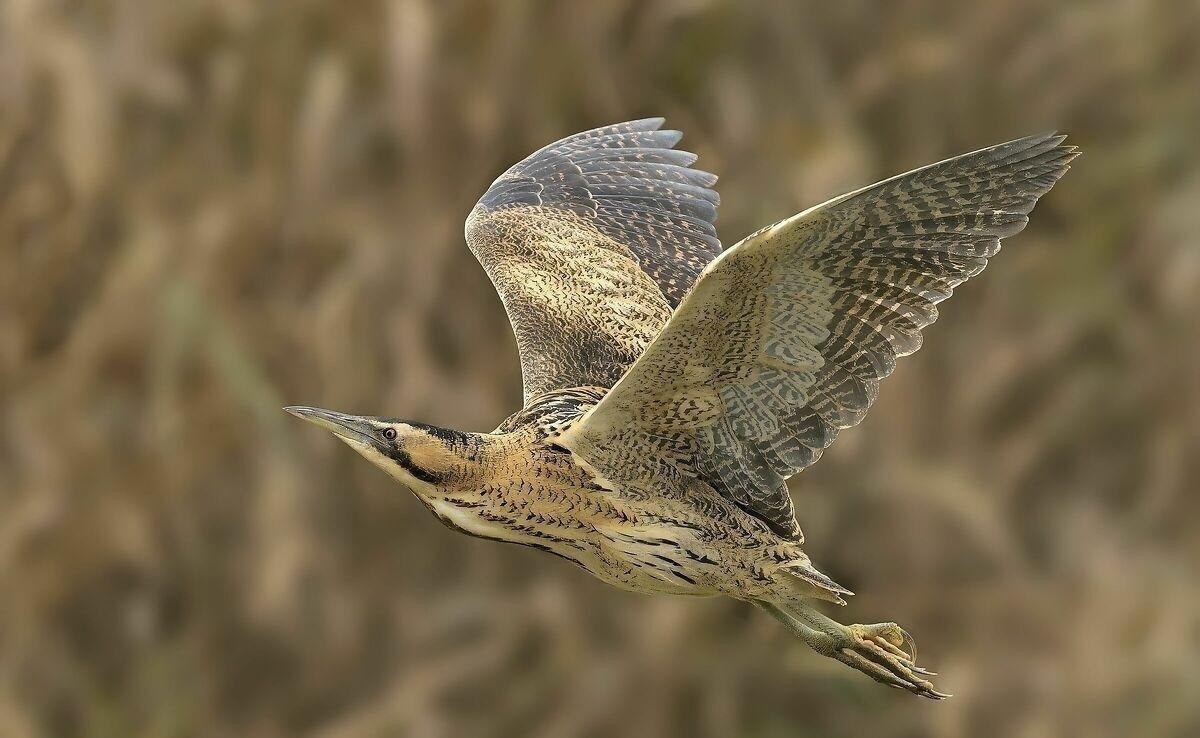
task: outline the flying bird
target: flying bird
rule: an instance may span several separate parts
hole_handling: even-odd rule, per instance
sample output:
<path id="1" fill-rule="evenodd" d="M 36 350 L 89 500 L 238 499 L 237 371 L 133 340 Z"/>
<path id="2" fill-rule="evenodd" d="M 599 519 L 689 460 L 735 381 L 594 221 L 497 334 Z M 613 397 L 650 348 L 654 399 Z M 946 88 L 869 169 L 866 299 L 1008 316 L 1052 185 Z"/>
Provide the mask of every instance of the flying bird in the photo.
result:
<path id="1" fill-rule="evenodd" d="M 285 409 L 328 430 L 407 487 L 443 524 L 470 535 L 531 546 L 566 558 L 609 584 L 639 592 L 732 597 L 767 611 L 818 653 L 836 659 L 886 684 L 937 700 L 944 697 L 915 662 L 912 638 L 895 623 L 842 625 L 817 610 L 816 600 L 842 604 L 849 591 L 815 568 L 806 553 L 785 480 L 818 460 L 842 430 L 860 423 L 899 357 L 914 353 L 954 287 L 982 271 L 1004 239 L 1022 230 L 1035 203 L 1066 171 L 1077 150 L 1054 133 L 1023 138 L 941 161 L 835 198 L 762 229 L 724 250 L 714 228 L 718 203 L 714 175 L 691 167 L 697 157 L 674 148 L 682 136 L 655 117 L 597 128 L 553 142 L 499 175 L 468 216 L 465 241 L 497 289 L 515 332 L 523 378 L 524 406 L 490 433 L 465 432 L 392 417 L 350 415 L 306 406 Z"/>

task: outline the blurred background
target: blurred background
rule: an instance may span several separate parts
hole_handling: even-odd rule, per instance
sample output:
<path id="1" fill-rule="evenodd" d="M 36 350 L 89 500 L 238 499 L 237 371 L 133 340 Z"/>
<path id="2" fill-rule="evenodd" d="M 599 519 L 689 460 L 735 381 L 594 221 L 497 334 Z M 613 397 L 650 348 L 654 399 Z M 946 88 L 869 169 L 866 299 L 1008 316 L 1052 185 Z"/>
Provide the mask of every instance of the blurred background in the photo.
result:
<path id="1" fill-rule="evenodd" d="M 398 736 L 644 737 L 921 736 L 1200 736 L 1200 13 L 1195 0 L 1075 2 L 557 2 L 438 0 L 328 2 L 6 0 L 0 4 L 0 736 L 343 738 Z M 967 150 L 1041 130 L 1064 129 L 1085 152 L 1017 239 L 947 304 L 919 354 L 901 363 L 869 417 L 792 484 L 816 564 L 860 595 L 833 615 L 846 622 L 900 621 L 955 699 L 931 705 L 813 654 L 763 614 L 734 601 L 650 598 L 610 589 L 565 562 L 535 551 L 467 538 L 444 529 L 406 492 L 330 436 L 279 411 L 296 402 L 489 431 L 521 402 L 516 348 L 497 296 L 462 242 L 462 219 L 492 179 L 508 165 L 555 138 L 604 123 L 661 113 L 720 180 L 724 243 L 835 194 Z"/>

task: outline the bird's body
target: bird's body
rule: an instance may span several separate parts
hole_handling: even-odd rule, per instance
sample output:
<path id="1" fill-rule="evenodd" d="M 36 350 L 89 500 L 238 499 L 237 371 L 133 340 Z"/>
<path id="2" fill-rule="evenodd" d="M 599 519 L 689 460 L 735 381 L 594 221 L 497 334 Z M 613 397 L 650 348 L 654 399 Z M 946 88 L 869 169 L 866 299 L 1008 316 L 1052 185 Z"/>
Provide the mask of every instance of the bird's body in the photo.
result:
<path id="1" fill-rule="evenodd" d="M 909 636 L 894 624 L 842 626 L 811 608 L 811 598 L 841 603 L 849 592 L 815 569 L 805 554 L 785 479 L 816 461 L 841 430 L 860 422 L 897 358 L 919 349 L 922 334 L 954 287 L 982 270 L 1002 239 L 1023 229 L 1035 201 L 1065 172 L 1075 150 L 1052 135 L 1025 138 L 927 166 L 830 201 L 759 231 L 724 252 L 715 235 L 715 176 L 689 168 L 695 157 L 673 149 L 680 136 L 652 118 L 584 132 L 544 147 L 497 178 L 466 221 L 467 243 L 495 284 L 513 324 L 522 363 L 526 405 L 491 433 L 468 433 L 388 418 L 345 415 L 307 407 L 288 410 L 328 428 L 407 487 L 445 524 L 472 535 L 535 547 L 566 558 L 613 586 L 649 593 L 731 596 L 767 610 L 815 649 L 890 685 L 939 699 L 912 657 Z"/>
<path id="2" fill-rule="evenodd" d="M 391 468 L 398 480 L 413 489 L 443 524 L 471 535 L 538 548 L 568 559 L 611 585 L 639 592 L 706 596 L 719 594 L 743 597 L 770 592 L 793 570 L 819 582 L 797 540 L 782 539 L 762 523 L 714 493 L 704 482 L 679 475 L 665 476 L 652 484 L 616 484 L 553 442 L 603 396 L 603 388 L 552 391 L 540 397 L 491 434 L 458 434 L 446 437 L 456 451 L 447 467 L 417 477 L 402 467 Z M 829 581 L 827 599 L 835 599 L 842 590 Z M 792 584 L 804 593 L 814 588 L 802 579 Z"/>

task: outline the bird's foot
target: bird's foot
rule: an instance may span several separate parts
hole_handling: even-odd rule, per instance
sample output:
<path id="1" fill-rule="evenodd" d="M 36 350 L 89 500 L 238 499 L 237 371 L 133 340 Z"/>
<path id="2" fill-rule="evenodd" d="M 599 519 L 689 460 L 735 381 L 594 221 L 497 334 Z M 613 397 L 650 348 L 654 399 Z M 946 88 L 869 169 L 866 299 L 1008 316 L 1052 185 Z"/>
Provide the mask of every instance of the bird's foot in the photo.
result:
<path id="1" fill-rule="evenodd" d="M 759 601 L 758 605 L 773 615 L 820 654 L 833 658 L 867 675 L 877 681 L 934 700 L 944 699 L 950 695 L 937 691 L 927 678 L 937 675 L 916 665 L 913 639 L 907 632 L 894 623 L 842 625 L 809 607 L 792 604 L 781 606 L 774 603 Z"/>
<path id="2" fill-rule="evenodd" d="M 936 672 L 931 672 L 916 665 L 914 642 L 907 632 L 894 623 L 845 626 L 844 638 L 834 637 L 834 649 L 830 656 L 866 674 L 876 681 L 934 700 L 943 699 L 951 695 L 936 691 L 926 677 L 936 676 Z"/>

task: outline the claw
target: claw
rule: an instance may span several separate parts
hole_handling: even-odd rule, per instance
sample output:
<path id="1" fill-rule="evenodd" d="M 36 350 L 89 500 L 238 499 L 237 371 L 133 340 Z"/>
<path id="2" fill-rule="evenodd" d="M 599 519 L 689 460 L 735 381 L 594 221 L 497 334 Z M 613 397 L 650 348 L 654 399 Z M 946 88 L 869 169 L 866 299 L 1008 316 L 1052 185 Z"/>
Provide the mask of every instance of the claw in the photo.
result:
<path id="1" fill-rule="evenodd" d="M 817 652 L 835 659 L 865 674 L 878 682 L 907 691 L 928 699 L 937 700 L 948 698 L 950 694 L 937 691 L 926 678 L 938 675 L 915 664 L 915 644 L 908 632 L 891 622 L 869 625 L 842 625 L 807 607 L 796 606 L 785 609 L 769 601 L 755 601 L 755 604 L 769 612 Z"/>
<path id="2" fill-rule="evenodd" d="M 897 627 L 901 634 L 904 642 L 904 649 L 907 653 L 910 660 L 915 662 L 916 658 L 915 640 L 906 630 L 898 626 Z"/>
<path id="3" fill-rule="evenodd" d="M 899 688 L 904 689 L 927 699 L 938 700 L 951 696 L 934 689 L 932 684 L 923 677 L 934 677 L 937 673 L 915 665 L 913 653 L 904 649 L 902 645 L 914 651 L 913 640 L 909 634 L 900 627 L 890 623 L 847 626 L 854 643 L 841 648 L 839 660 L 863 672 L 875 680 Z"/>

